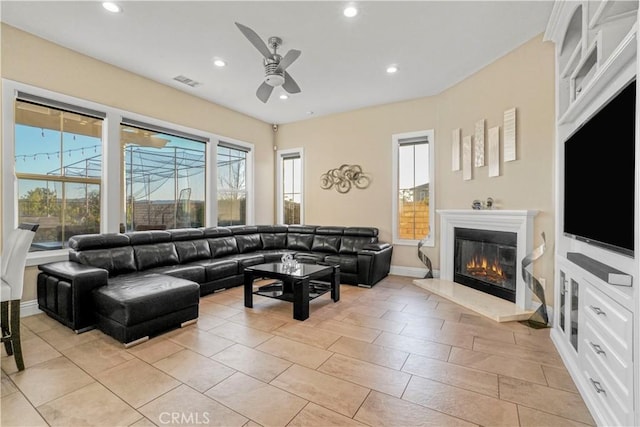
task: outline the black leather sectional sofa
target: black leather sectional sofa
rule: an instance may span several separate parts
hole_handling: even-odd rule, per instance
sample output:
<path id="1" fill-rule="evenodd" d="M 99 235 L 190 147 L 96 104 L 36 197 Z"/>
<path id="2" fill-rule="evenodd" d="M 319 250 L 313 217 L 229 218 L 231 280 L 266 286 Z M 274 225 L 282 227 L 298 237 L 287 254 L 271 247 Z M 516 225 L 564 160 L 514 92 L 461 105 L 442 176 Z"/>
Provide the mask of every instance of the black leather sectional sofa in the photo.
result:
<path id="1" fill-rule="evenodd" d="M 378 229 L 369 227 L 348 227 L 293 225 L 238 226 L 158 231 L 144 231 L 121 234 L 91 234 L 74 236 L 69 241 L 70 252 L 69 261 L 39 265 L 38 304 L 42 311 L 78 332 L 90 329 L 95 326 L 124 343 L 129 343 L 167 330 L 198 318 L 198 297 L 218 290 L 243 284 L 243 267 L 281 260 L 282 254 L 291 253 L 299 262 L 328 263 L 340 266 L 341 283 L 371 287 L 389 273 L 392 251 L 392 245 L 378 241 Z"/>

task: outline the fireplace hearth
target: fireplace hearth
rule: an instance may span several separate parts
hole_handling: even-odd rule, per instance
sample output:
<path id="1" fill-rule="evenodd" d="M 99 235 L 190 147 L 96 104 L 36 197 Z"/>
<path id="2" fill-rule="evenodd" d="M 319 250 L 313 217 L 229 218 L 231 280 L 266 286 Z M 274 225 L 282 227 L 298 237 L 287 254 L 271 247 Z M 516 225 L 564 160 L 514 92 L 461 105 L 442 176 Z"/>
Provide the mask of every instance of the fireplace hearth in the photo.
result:
<path id="1" fill-rule="evenodd" d="M 517 233 L 509 232 L 463 228 L 455 227 L 454 232 L 454 282 L 467 286 L 512 302 L 516 301 L 516 281 L 517 267 L 516 263 L 517 249 Z"/>

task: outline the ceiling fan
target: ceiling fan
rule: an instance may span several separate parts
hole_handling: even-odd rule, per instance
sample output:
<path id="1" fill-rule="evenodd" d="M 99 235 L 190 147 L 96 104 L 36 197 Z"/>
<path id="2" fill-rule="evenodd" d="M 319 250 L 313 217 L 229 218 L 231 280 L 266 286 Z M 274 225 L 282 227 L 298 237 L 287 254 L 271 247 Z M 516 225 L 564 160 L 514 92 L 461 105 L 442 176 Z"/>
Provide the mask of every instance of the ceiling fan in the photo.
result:
<path id="1" fill-rule="evenodd" d="M 286 70 L 301 54 L 301 50 L 292 49 L 288 51 L 284 57 L 277 53 L 277 49 L 282 43 L 281 37 L 269 37 L 268 42 L 269 48 L 253 29 L 236 22 L 235 24 L 244 35 L 263 56 L 264 58 L 265 77 L 263 82 L 258 88 L 255 95 L 265 104 L 269 98 L 274 87 L 281 86 L 289 93 L 299 93 L 301 90 L 296 82 Z M 273 52 L 269 51 L 270 46 Z"/>

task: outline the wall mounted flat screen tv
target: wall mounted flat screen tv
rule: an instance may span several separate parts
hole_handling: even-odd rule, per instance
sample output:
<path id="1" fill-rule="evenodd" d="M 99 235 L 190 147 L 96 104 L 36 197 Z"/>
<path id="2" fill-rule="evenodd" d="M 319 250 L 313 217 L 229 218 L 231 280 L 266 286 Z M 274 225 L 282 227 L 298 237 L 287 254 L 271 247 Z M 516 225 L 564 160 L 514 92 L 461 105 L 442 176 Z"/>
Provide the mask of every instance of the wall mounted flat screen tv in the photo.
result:
<path id="1" fill-rule="evenodd" d="M 636 80 L 634 80 L 622 89 L 565 141 L 564 150 L 564 234 L 582 241 L 629 256 L 634 256 L 635 151 Z"/>

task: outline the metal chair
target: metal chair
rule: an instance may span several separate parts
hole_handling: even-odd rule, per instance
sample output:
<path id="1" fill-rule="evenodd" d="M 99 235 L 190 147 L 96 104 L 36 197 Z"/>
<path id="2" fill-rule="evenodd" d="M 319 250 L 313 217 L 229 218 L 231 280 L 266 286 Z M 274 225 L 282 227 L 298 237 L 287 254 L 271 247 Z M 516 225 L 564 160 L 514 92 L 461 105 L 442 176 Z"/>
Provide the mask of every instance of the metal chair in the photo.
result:
<path id="1" fill-rule="evenodd" d="M 4 344 L 8 355 L 14 355 L 16 364 L 19 371 L 25 370 L 20 339 L 20 305 L 23 292 L 24 273 L 27 254 L 39 225 L 39 224 L 22 223 L 16 229 L 12 231 L 7 240 L 7 244 L 2 255 L 2 259 L 0 280 L 1 284 L 0 301 L 0 320 L 2 332 L 1 340 Z"/>

